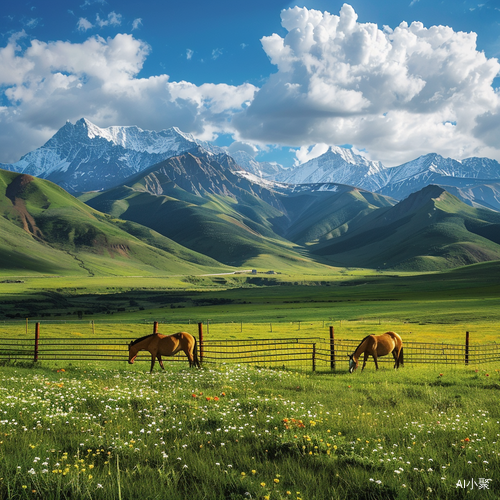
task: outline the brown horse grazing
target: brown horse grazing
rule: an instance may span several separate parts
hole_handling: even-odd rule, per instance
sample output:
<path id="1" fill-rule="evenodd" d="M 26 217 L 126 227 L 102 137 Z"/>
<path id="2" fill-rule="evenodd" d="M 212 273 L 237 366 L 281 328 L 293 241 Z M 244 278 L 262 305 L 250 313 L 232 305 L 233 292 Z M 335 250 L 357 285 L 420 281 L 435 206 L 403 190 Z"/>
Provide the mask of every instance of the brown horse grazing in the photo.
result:
<path id="1" fill-rule="evenodd" d="M 186 332 L 180 332 L 169 336 L 157 333 L 151 334 L 140 338 L 129 343 L 129 364 L 133 364 L 140 350 L 148 350 L 151 354 L 151 366 L 150 373 L 152 373 L 156 359 L 158 359 L 160 365 L 163 370 L 164 368 L 161 356 L 172 356 L 181 350 L 185 353 L 189 361 L 190 367 L 194 366 L 201 367 L 198 360 L 196 339 L 190 334 Z"/>
<path id="2" fill-rule="evenodd" d="M 358 346 L 352 355 L 347 355 L 350 359 L 349 366 L 349 372 L 352 373 L 358 366 L 359 357 L 364 353 L 364 360 L 362 370 L 364 369 L 369 355 L 373 357 L 375 364 L 377 370 L 378 368 L 378 357 L 386 355 L 392 352 L 395 362 L 394 369 L 404 365 L 403 358 L 402 338 L 396 332 L 387 332 L 380 335 L 370 335 L 364 338 Z"/>

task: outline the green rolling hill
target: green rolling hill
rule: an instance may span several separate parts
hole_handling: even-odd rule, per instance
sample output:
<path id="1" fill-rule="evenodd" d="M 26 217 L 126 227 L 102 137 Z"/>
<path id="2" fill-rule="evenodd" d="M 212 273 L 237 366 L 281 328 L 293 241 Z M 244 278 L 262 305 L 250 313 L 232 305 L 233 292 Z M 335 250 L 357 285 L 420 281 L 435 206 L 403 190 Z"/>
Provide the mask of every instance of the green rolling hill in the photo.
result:
<path id="1" fill-rule="evenodd" d="M 321 191 L 311 187 L 295 192 L 289 188 L 275 189 L 258 184 L 239 174 L 239 169 L 228 156 L 225 164 L 217 163 L 212 156 L 196 152 L 169 159 L 130 179 L 123 185 L 104 192 L 84 194 L 80 199 L 100 211 L 145 225 L 186 247 L 209 256 L 228 265 L 243 267 L 268 268 L 280 270 L 322 268 L 324 263 L 321 257 L 310 258 L 308 247 L 313 241 L 334 238 L 358 218 L 381 207 L 391 205 L 390 199 L 347 186 L 331 185 L 333 191 Z"/>
<path id="2" fill-rule="evenodd" d="M 109 215 L 100 213 L 75 198 L 53 183 L 22 174 L 0 170 L 0 258 L 2 274 L 40 273 L 45 274 L 130 275 L 150 275 L 180 273 L 196 273 L 227 269 L 215 260 L 185 248 L 148 228 L 132 222 L 117 219 Z"/>
<path id="3" fill-rule="evenodd" d="M 106 191 L 86 193 L 76 199 L 54 184 L 22 174 L 0 171 L 0 268 L 4 274 L 40 273 L 47 274 L 127 275 L 200 274 L 247 268 L 288 272 L 311 272 L 327 273 L 337 267 L 360 267 L 409 271 L 435 271 L 500 259 L 500 213 L 491 210 L 470 207 L 439 186 L 429 186 L 398 203 L 393 199 L 349 186 L 334 184 L 291 186 L 259 182 L 242 171 L 229 157 L 193 151 L 160 163 L 130 178 L 122 185 Z"/>
<path id="4" fill-rule="evenodd" d="M 470 207 L 438 186 L 429 186 L 398 203 L 393 199 L 349 186 L 334 184 L 294 186 L 259 183 L 242 174 L 229 158 L 224 165 L 212 156 L 198 151 L 171 158 L 130 179 L 123 185 L 108 191 L 83 195 L 82 200 L 100 211 L 145 225 L 184 246 L 231 266 L 264 267 L 287 271 L 291 268 L 329 265 L 339 267 L 360 267 L 414 271 L 429 271 L 447 269 L 500 258 L 499 224 L 500 214 L 490 210 Z"/>
<path id="5" fill-rule="evenodd" d="M 381 209 L 367 218 L 362 224 L 328 244 L 318 245 L 313 252 L 328 259 L 333 265 L 408 270 L 438 270 L 458 267 L 475 263 L 500 259 L 500 213 L 484 209 L 472 208 L 438 186 L 430 185 L 392 207 Z"/>

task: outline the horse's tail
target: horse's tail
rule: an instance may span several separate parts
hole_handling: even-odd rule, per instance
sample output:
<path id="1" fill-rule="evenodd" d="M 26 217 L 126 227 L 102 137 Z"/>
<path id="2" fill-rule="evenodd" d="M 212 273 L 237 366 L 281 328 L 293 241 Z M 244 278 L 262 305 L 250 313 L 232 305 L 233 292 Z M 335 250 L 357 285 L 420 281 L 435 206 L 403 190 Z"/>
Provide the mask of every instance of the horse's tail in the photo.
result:
<path id="1" fill-rule="evenodd" d="M 399 360 L 399 365 L 404 366 L 404 360 L 403 351 L 403 347 L 401 347 L 398 360 Z"/>
<path id="2" fill-rule="evenodd" d="M 194 341 L 193 356 L 195 367 L 196 365 L 199 369 L 201 366 L 198 357 L 197 342 L 196 337 L 192 337 L 194 338 Z"/>

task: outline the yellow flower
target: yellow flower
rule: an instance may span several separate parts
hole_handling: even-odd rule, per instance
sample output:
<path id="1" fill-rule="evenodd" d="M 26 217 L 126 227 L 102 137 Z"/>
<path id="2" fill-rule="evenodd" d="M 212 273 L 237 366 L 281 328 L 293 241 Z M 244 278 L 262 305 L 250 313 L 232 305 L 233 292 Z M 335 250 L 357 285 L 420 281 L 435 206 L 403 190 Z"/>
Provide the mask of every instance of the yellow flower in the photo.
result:
<path id="1" fill-rule="evenodd" d="M 241 476 L 243 477 L 247 475 L 246 474 L 245 472 L 241 472 Z"/>
<path id="2" fill-rule="evenodd" d="M 279 483 L 279 479 L 277 478 L 275 478 L 274 481 L 275 484 L 278 484 Z"/>
<path id="3" fill-rule="evenodd" d="M 264 486 L 265 488 L 266 484 L 265 482 L 261 482 L 260 484 L 263 488 Z"/>
<path id="4" fill-rule="evenodd" d="M 256 470 L 255 470 L 253 470 L 251 471 L 254 476 L 257 472 Z"/>

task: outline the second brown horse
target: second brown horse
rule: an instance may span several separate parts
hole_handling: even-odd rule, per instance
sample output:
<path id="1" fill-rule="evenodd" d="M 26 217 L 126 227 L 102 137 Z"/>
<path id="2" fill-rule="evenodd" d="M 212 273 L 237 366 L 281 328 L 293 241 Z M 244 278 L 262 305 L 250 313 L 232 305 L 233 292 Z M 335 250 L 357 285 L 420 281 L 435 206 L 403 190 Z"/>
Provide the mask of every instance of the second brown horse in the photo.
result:
<path id="1" fill-rule="evenodd" d="M 194 366 L 201 367 L 198 360 L 196 339 L 190 334 L 186 332 L 181 332 L 171 335 L 166 335 L 155 333 L 142 337 L 129 343 L 129 364 L 133 364 L 140 350 L 146 350 L 150 352 L 151 356 L 151 366 L 150 373 L 152 373 L 156 358 L 163 370 L 164 368 L 161 356 L 172 356 L 182 350 L 188 358 L 190 367 Z"/>
<path id="2" fill-rule="evenodd" d="M 364 352 L 364 359 L 362 369 L 363 370 L 366 364 L 369 354 L 373 357 L 375 364 L 377 370 L 378 368 L 378 357 L 386 355 L 392 352 L 395 362 L 394 368 L 398 368 L 400 365 L 403 366 L 403 349 L 401 336 L 394 332 L 387 332 L 380 335 L 370 335 L 364 338 L 358 346 L 352 355 L 347 355 L 350 359 L 349 366 L 349 372 L 352 373 L 358 366 L 359 358 Z"/>

